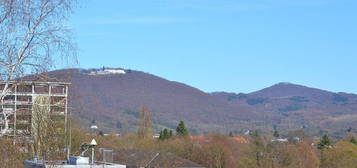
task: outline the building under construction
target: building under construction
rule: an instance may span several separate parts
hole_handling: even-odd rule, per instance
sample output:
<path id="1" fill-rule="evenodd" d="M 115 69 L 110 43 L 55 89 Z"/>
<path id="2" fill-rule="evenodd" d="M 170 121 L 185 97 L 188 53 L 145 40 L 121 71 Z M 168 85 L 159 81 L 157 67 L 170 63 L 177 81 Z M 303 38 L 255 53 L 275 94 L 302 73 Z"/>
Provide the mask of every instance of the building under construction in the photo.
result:
<path id="1" fill-rule="evenodd" d="M 53 119 L 60 130 L 63 130 L 64 136 L 68 130 L 68 113 L 67 109 L 68 105 L 68 87 L 71 83 L 59 82 L 50 82 L 28 81 L 19 81 L 4 82 L 0 82 L 0 91 L 2 91 L 1 97 L 0 120 L 0 136 L 13 137 L 17 141 L 29 139 L 32 135 L 36 133 L 34 128 L 39 119 L 35 117 L 39 115 L 36 111 L 44 110 L 47 112 L 40 114 L 41 116 L 45 115 Z"/>

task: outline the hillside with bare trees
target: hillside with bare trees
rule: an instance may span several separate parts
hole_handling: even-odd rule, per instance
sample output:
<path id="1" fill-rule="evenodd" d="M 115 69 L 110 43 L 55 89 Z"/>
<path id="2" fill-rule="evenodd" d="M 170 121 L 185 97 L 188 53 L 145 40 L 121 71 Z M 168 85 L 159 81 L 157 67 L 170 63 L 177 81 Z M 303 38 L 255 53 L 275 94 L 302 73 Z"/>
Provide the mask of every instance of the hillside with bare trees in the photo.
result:
<path id="1" fill-rule="evenodd" d="M 143 105 L 152 113 L 154 132 L 166 127 L 173 129 L 180 119 L 186 122 L 192 133 L 219 132 L 227 132 L 241 133 L 247 130 L 253 130 L 257 129 L 267 133 L 272 132 L 274 127 L 283 132 L 290 130 L 304 129 L 307 133 L 316 135 L 328 132 L 337 136 L 342 136 L 347 130 L 356 131 L 347 128 L 356 126 L 357 122 L 357 96 L 353 94 L 341 93 L 335 93 L 313 88 L 287 83 L 281 83 L 259 91 L 247 94 L 240 94 L 220 92 L 212 93 L 206 93 L 200 90 L 178 82 L 171 81 L 140 71 L 117 69 L 93 69 L 87 70 L 79 69 L 56 70 L 47 74 L 52 78 L 59 80 L 66 80 L 72 82 L 70 89 L 71 103 L 71 110 L 74 116 L 78 117 L 83 124 L 88 125 L 93 120 L 106 132 L 118 132 L 122 133 L 135 132 L 140 114 L 140 109 Z"/>

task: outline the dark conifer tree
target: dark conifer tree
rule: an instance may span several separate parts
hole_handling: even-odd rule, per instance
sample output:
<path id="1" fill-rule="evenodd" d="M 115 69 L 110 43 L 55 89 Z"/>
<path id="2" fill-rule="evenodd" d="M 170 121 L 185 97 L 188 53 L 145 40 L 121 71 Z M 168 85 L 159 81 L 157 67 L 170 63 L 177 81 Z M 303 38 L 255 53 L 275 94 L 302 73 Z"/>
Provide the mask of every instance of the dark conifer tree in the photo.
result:
<path id="1" fill-rule="evenodd" d="M 232 131 L 230 131 L 229 134 L 230 137 L 233 137 L 234 136 Z"/>
<path id="2" fill-rule="evenodd" d="M 277 126 L 275 125 L 274 124 L 273 129 L 274 129 L 273 136 L 277 138 L 280 136 L 278 131 L 277 130 Z"/>
<path id="3" fill-rule="evenodd" d="M 277 130 L 274 130 L 273 136 L 277 138 L 280 136 Z"/>
<path id="4" fill-rule="evenodd" d="M 177 135 L 180 136 L 188 136 L 189 133 L 186 127 L 185 126 L 184 122 L 182 121 L 180 121 L 176 129 Z"/>
<path id="5" fill-rule="evenodd" d="M 169 134 L 167 129 L 165 128 L 163 131 L 163 139 L 168 139 L 169 138 Z"/>
<path id="6" fill-rule="evenodd" d="M 169 138 L 171 138 L 173 136 L 173 132 L 170 128 L 169 134 Z"/>
<path id="7" fill-rule="evenodd" d="M 163 140 L 164 139 L 163 136 L 163 131 L 160 131 L 159 136 L 159 140 Z"/>
<path id="8" fill-rule="evenodd" d="M 319 142 L 317 147 L 321 150 L 326 148 L 332 146 L 332 141 L 328 135 L 326 134 L 322 136 L 320 142 Z"/>
<path id="9" fill-rule="evenodd" d="M 357 141 L 353 136 L 350 140 L 350 142 L 356 145 L 357 145 Z"/>

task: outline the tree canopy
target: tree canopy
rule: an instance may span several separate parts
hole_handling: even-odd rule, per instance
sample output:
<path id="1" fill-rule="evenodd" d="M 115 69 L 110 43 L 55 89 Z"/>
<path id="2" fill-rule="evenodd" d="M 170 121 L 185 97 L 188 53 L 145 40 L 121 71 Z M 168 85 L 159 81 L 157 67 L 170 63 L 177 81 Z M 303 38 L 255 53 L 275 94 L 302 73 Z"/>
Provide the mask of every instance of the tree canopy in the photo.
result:
<path id="1" fill-rule="evenodd" d="M 319 149 L 321 150 L 329 147 L 332 146 L 332 141 L 330 137 L 326 134 L 322 136 L 320 142 L 318 144 L 318 149 Z"/>
<path id="2" fill-rule="evenodd" d="M 176 129 L 177 135 L 180 136 L 188 136 L 189 134 L 189 132 L 185 125 L 183 121 L 180 121 Z"/>

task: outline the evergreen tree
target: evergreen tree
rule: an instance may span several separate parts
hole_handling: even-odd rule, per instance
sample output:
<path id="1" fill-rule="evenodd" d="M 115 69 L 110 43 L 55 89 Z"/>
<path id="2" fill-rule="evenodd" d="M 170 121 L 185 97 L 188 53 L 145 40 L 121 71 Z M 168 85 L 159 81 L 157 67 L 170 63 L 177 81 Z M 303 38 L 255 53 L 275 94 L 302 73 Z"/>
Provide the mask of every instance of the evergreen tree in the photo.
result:
<path id="1" fill-rule="evenodd" d="M 168 139 L 172 137 L 173 135 L 173 134 L 172 130 L 167 129 L 165 128 L 164 130 L 160 131 L 160 134 L 159 139 L 162 140 Z"/>
<path id="2" fill-rule="evenodd" d="M 257 130 L 255 130 L 251 132 L 250 135 L 254 138 L 256 138 L 260 136 Z"/>
<path id="3" fill-rule="evenodd" d="M 169 138 L 171 138 L 173 136 L 173 132 L 170 128 L 169 134 Z"/>
<path id="4" fill-rule="evenodd" d="M 229 135 L 230 137 L 234 137 L 232 130 L 231 132 L 230 130 Z"/>
<path id="5" fill-rule="evenodd" d="M 352 131 L 352 127 L 349 127 L 347 130 L 348 134 L 349 133 Z"/>
<path id="6" fill-rule="evenodd" d="M 280 136 L 278 131 L 277 130 L 277 126 L 275 125 L 274 124 L 273 129 L 274 129 L 273 136 L 277 138 Z"/>
<path id="7" fill-rule="evenodd" d="M 357 145 L 357 141 L 353 136 L 350 140 L 350 142 L 356 145 Z"/>
<path id="8" fill-rule="evenodd" d="M 176 129 L 177 135 L 180 136 L 188 136 L 189 133 L 186 127 L 185 126 L 184 122 L 182 121 L 180 121 Z"/>
<path id="9" fill-rule="evenodd" d="M 280 136 L 277 130 L 274 130 L 273 136 L 277 138 Z"/>
<path id="10" fill-rule="evenodd" d="M 163 137 L 164 139 L 168 139 L 169 138 L 169 134 L 167 129 L 165 128 L 163 131 Z"/>
<path id="11" fill-rule="evenodd" d="M 318 146 L 318 150 L 319 149 L 321 150 L 326 148 L 332 145 L 332 141 L 328 135 L 326 134 L 324 135 L 323 135 L 319 143 L 318 144 L 317 148 Z"/>
<path id="12" fill-rule="evenodd" d="M 163 140 L 164 139 L 163 136 L 163 131 L 160 131 L 159 136 L 159 140 Z"/>

